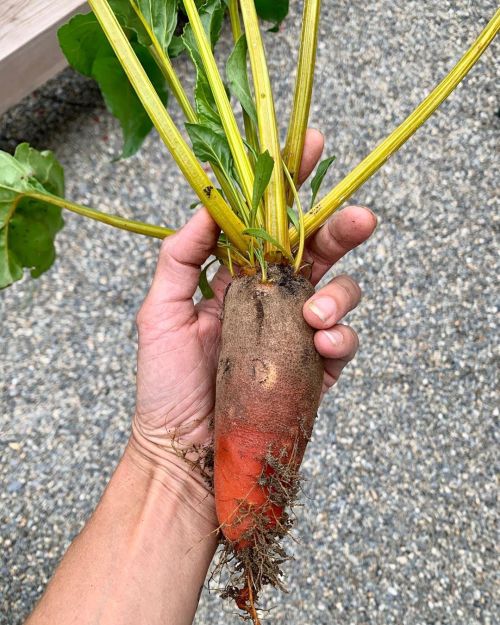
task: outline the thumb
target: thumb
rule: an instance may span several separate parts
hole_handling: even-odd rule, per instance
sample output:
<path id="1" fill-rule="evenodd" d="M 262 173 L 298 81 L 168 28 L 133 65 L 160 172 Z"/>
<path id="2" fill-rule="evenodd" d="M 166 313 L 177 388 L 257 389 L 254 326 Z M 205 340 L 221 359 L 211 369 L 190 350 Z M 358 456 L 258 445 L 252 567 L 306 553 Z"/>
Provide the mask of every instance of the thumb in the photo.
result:
<path id="1" fill-rule="evenodd" d="M 193 305 L 192 300 L 198 285 L 201 267 L 212 253 L 216 245 L 220 229 L 203 206 L 175 235 L 164 240 L 161 247 L 158 263 L 152 285 L 147 298 L 149 306 L 168 306 L 172 304 L 189 304 L 193 311 Z"/>

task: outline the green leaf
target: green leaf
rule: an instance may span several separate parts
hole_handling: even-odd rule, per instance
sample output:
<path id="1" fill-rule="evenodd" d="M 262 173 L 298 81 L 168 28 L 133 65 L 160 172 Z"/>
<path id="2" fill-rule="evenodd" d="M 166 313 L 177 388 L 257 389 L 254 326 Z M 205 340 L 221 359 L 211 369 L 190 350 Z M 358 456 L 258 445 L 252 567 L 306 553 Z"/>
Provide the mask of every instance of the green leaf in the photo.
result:
<path id="1" fill-rule="evenodd" d="M 243 137 L 243 141 L 245 146 L 254 159 L 256 161 L 258 157 L 258 153 L 250 143 L 244 138 Z"/>
<path id="2" fill-rule="evenodd" d="M 287 207 L 287 211 L 288 215 L 290 221 L 297 231 L 298 233 L 300 230 L 300 223 L 297 215 L 293 209 L 292 207 Z"/>
<path id="3" fill-rule="evenodd" d="M 171 43 L 168 49 L 168 56 L 172 59 L 178 57 L 185 49 L 185 45 L 182 36 L 178 36 L 174 35 L 172 38 Z"/>
<path id="4" fill-rule="evenodd" d="M 203 269 L 200 274 L 199 283 L 199 287 L 202 294 L 205 299 L 211 299 L 214 297 L 214 293 L 208 281 L 207 272 L 210 266 L 217 261 L 217 258 L 206 265 Z"/>
<path id="5" fill-rule="evenodd" d="M 120 122 L 123 134 L 124 144 L 121 157 L 125 158 L 135 154 L 151 130 L 153 125 L 135 91 L 129 81 L 118 59 L 114 56 L 109 57 L 96 58 L 93 68 L 93 74 L 99 85 L 107 107 L 110 111 Z M 167 99 L 167 93 L 164 87 L 164 79 L 160 70 L 146 48 L 135 42 L 133 46 L 135 52 L 146 71 L 152 83 L 164 103 Z"/>
<path id="6" fill-rule="evenodd" d="M 226 66 L 226 75 L 230 92 L 240 103 L 242 107 L 256 126 L 258 124 L 255 104 L 251 92 L 249 82 L 247 67 L 247 45 L 246 36 L 242 35 L 236 43 L 233 50 L 228 59 Z"/>
<path id="7" fill-rule="evenodd" d="M 178 17 L 177 0 L 131 0 L 131 2 L 135 2 L 144 17 L 151 28 L 162 49 L 167 53 L 177 26 Z"/>
<path id="8" fill-rule="evenodd" d="M 322 161 L 318 166 L 316 173 L 311 182 L 312 196 L 311 203 L 311 207 L 313 206 L 321 185 L 330 167 L 335 160 L 337 156 L 332 156 Z"/>
<path id="9" fill-rule="evenodd" d="M 255 0 L 255 5 L 258 15 L 264 20 L 274 22 L 276 26 L 272 30 L 277 30 L 280 24 L 285 18 L 289 11 L 289 0 Z"/>
<path id="10" fill-rule="evenodd" d="M 268 150 L 258 156 L 255 166 L 255 171 L 252 201 L 252 216 L 255 215 L 262 198 L 271 178 L 274 167 L 274 160 L 270 155 Z"/>
<path id="11" fill-rule="evenodd" d="M 108 0 L 109 3 L 118 20 L 124 29 L 133 31 L 134 35 L 129 37 L 132 40 L 137 39 L 142 45 L 146 46 L 150 45 L 151 41 L 146 29 L 145 28 L 132 5 L 132 0 Z M 153 0 L 144 2 L 144 4 L 151 4 Z M 164 0 L 163 5 L 167 2 L 170 4 L 170 0 Z M 143 3 L 142 0 L 138 0 L 138 4 Z"/>
<path id="12" fill-rule="evenodd" d="M 201 9 L 208 2 L 210 2 L 210 0 L 195 0 L 195 4 L 198 9 Z M 186 12 L 185 9 L 183 5 L 183 2 L 179 2 L 179 11 L 182 12 L 185 16 Z M 225 3 L 227 3 L 227 0 L 224 0 Z"/>
<path id="13" fill-rule="evenodd" d="M 201 7 L 199 12 L 202 23 L 211 43 L 213 49 L 214 48 L 220 37 L 226 9 L 220 0 L 205 0 L 207 1 L 199 3 Z"/>
<path id="14" fill-rule="evenodd" d="M 261 268 L 262 277 L 262 281 L 265 282 L 267 281 L 267 274 L 268 264 L 265 258 L 264 251 L 260 249 L 256 249 L 255 248 L 254 253 L 258 261 Z"/>
<path id="15" fill-rule="evenodd" d="M 204 6 L 200 9 L 199 13 L 202 24 L 213 49 L 220 36 L 225 11 L 225 7 L 222 5 L 220 0 L 208 0 Z M 190 24 L 186 23 L 182 37 L 184 44 L 188 51 L 194 63 L 197 68 L 203 68 L 203 64 L 199 52 L 195 37 Z"/>
<path id="16" fill-rule="evenodd" d="M 85 15 L 77 15 L 58 31 L 59 43 L 70 65 L 79 72 L 96 80 L 108 109 L 119 121 L 122 127 L 124 143 L 121 158 L 129 157 L 137 151 L 152 128 L 152 123 L 129 81 L 94 14 L 90 13 Z M 135 40 L 132 44 L 137 55 L 162 101 L 167 103 L 167 95 L 164 77 L 147 48 Z M 140 31 L 135 13 L 126 0 L 114 0 L 113 7 L 115 11 L 129 11 L 126 17 L 120 17 L 120 21 L 134 29 L 135 34 Z M 144 40 L 144 34 L 137 38 Z"/>
<path id="17" fill-rule="evenodd" d="M 0 151 L 0 288 L 4 288 L 23 277 L 23 267 L 30 268 L 32 276 L 36 278 L 51 266 L 55 258 L 54 237 L 64 224 L 61 214 L 61 209 L 41 200 L 25 196 L 31 192 L 39 194 L 64 193 L 64 177 L 62 168 L 50 151 L 39 152 L 22 143 L 17 149 L 15 156 Z"/>
<path id="18" fill-rule="evenodd" d="M 221 119 L 206 75 L 203 69 L 197 69 L 197 77 L 195 89 L 195 101 L 198 117 L 200 124 L 209 127 L 215 132 L 225 137 L 225 135 Z"/>
<path id="19" fill-rule="evenodd" d="M 261 240 L 265 240 L 273 245 L 286 257 L 290 259 L 291 257 L 290 255 L 280 243 L 265 230 L 261 228 L 247 228 L 242 233 Z"/>
<path id="20" fill-rule="evenodd" d="M 75 16 L 58 30 L 58 36 L 59 44 L 69 64 L 76 70 L 82 74 L 89 77 L 93 77 L 93 65 L 97 58 L 109 56 L 113 57 L 114 53 L 112 48 L 108 42 L 94 14 L 90 13 L 83 15 L 79 14 Z"/>
<path id="21" fill-rule="evenodd" d="M 187 123 L 185 126 L 191 140 L 196 157 L 203 162 L 208 162 L 217 167 L 230 179 L 234 168 L 233 160 L 227 139 L 215 132 L 210 128 L 201 124 L 193 124 Z"/>
<path id="22" fill-rule="evenodd" d="M 22 143 L 17 146 L 15 151 L 14 158 L 26 168 L 30 178 L 34 178 L 49 192 L 60 197 L 64 197 L 64 170 L 51 151 L 44 151 L 40 152 L 34 148 L 30 147 L 28 143 Z"/>
<path id="23" fill-rule="evenodd" d="M 196 110 L 200 124 L 210 128 L 221 135 L 224 135 L 224 130 L 217 106 L 199 53 L 197 43 L 189 22 L 184 29 L 182 40 L 196 69 L 196 84 L 194 92 L 194 97 L 196 106 Z M 220 33 L 220 28 L 225 9 L 221 5 L 220 0 L 210 0 L 200 11 L 200 16 L 203 26 L 213 45 L 214 45 Z"/>
<path id="24" fill-rule="evenodd" d="M 54 242 L 55 233 L 62 228 L 61 209 L 41 202 L 37 200 L 26 199 L 21 201 L 15 213 L 10 222 L 5 234 L 12 258 L 16 260 L 20 266 L 30 268 L 32 277 L 36 278 L 50 268 L 56 257 Z"/>
<path id="25" fill-rule="evenodd" d="M 91 12 L 86 14 L 77 14 L 59 29 L 57 34 L 60 46 L 70 65 L 79 72 L 92 78 L 92 67 L 96 58 L 103 56 L 114 56 L 114 52 L 93 12 Z M 137 41 L 147 47 L 151 42 L 148 34 L 128 0 L 110 0 L 110 4 L 121 25 L 127 32 L 130 40 Z"/>
<path id="26" fill-rule="evenodd" d="M 195 66 L 197 75 L 195 90 L 195 100 L 196 108 L 200 124 L 210 127 L 214 131 L 224 136 L 224 131 L 220 117 L 198 49 L 196 41 L 189 22 L 185 28 L 182 37 L 183 42 Z M 220 31 L 225 10 L 225 7 L 221 5 L 220 0 L 209 0 L 200 11 L 200 17 L 206 33 L 209 37 L 213 48 L 220 35 Z"/>

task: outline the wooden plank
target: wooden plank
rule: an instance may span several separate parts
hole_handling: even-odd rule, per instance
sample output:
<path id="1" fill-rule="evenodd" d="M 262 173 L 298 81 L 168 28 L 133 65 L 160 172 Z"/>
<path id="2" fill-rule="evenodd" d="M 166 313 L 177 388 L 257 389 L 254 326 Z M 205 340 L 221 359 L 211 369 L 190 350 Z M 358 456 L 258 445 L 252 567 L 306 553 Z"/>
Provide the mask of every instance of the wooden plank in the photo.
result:
<path id="1" fill-rule="evenodd" d="M 67 64 L 59 48 L 56 34 L 59 27 L 75 13 L 88 11 L 88 4 L 80 0 L 0 0 L 0 115 L 25 96 L 62 70 Z"/>

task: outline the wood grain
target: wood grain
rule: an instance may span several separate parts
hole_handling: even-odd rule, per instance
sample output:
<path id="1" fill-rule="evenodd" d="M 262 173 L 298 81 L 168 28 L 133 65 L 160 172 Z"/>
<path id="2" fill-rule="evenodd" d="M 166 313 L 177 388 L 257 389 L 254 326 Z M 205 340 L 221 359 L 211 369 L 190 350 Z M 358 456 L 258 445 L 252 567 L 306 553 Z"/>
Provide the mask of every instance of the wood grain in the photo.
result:
<path id="1" fill-rule="evenodd" d="M 87 3 L 80 0 L 1 0 L 0 8 L 0 114 L 63 69 L 66 62 L 59 48 L 56 34 L 59 26 L 75 13 L 88 11 Z"/>

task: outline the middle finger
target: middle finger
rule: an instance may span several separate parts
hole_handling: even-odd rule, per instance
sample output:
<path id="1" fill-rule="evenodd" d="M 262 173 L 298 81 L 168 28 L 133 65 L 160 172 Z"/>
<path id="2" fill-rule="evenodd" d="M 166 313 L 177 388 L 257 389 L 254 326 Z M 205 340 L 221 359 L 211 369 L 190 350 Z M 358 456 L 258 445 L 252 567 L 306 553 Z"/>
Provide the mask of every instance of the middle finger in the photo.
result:
<path id="1" fill-rule="evenodd" d="M 360 206 L 349 206 L 336 213 L 313 235 L 307 240 L 304 259 L 312 264 L 311 283 L 316 284 L 329 269 L 342 257 L 368 239 L 376 227 L 377 219 L 370 209 Z"/>

